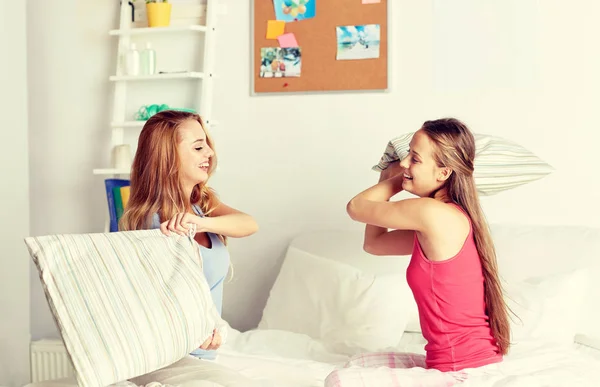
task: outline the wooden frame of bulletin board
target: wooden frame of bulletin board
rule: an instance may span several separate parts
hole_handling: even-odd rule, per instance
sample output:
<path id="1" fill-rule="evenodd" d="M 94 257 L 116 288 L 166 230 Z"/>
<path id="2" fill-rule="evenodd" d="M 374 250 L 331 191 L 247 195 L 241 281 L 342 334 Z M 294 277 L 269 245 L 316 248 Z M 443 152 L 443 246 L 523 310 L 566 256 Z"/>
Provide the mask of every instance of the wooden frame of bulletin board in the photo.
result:
<path id="1" fill-rule="evenodd" d="M 313 1 L 315 17 L 304 18 L 300 14 L 296 20 L 284 23 L 284 34 L 293 33 L 300 51 L 300 76 L 285 74 L 276 63 L 284 62 L 283 69 L 297 68 L 297 58 L 278 61 L 278 58 L 295 58 L 282 50 L 278 38 L 267 39 L 268 22 L 277 20 L 275 9 L 276 4 L 284 8 L 286 2 L 298 4 L 300 0 L 252 0 L 251 5 L 251 24 L 252 28 L 251 41 L 252 59 L 251 94 L 302 92 L 388 90 L 388 0 L 308 0 L 306 7 Z M 272 64 L 262 67 L 261 48 L 279 48 L 271 52 L 282 53 L 275 59 L 269 58 L 264 62 Z M 339 26 L 366 26 L 366 30 L 359 32 L 363 38 L 356 39 L 358 29 L 337 30 Z M 379 53 L 374 49 L 373 38 L 367 38 L 376 36 L 377 28 L 372 25 L 379 25 Z M 340 36 L 343 57 L 353 59 L 338 59 L 338 32 Z M 271 35 L 280 35 L 282 25 L 280 21 L 279 30 L 273 29 Z M 283 17 L 291 17 L 289 7 Z M 295 63 L 286 67 L 286 63 Z"/>

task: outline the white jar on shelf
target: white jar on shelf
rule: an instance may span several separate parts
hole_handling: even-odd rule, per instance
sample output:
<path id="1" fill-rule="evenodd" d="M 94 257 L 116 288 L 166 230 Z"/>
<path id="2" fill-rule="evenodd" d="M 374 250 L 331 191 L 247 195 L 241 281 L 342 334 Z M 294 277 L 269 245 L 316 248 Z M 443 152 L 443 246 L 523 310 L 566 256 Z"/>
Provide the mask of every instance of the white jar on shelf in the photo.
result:
<path id="1" fill-rule="evenodd" d="M 139 75 L 140 71 L 140 54 L 136 47 L 136 46 L 133 42 L 130 47 L 127 51 L 125 55 L 125 75 L 135 76 Z"/>

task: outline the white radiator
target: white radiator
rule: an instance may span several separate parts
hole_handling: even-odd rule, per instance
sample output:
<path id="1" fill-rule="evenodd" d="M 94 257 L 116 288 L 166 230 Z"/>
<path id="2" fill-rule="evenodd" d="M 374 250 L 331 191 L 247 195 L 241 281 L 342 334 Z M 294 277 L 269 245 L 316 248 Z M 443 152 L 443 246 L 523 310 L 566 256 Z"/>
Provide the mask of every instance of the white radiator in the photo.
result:
<path id="1" fill-rule="evenodd" d="M 74 374 L 73 369 L 65 348 L 61 340 L 38 340 L 31 343 L 30 351 L 31 361 L 31 378 L 32 382 L 38 382 L 69 377 Z"/>

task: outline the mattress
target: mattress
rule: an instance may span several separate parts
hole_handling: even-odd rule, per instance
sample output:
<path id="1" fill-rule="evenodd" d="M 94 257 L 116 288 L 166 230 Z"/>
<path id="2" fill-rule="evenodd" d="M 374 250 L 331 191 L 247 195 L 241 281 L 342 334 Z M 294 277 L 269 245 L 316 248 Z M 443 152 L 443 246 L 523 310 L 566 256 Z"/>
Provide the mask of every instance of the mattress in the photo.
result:
<path id="1" fill-rule="evenodd" d="M 347 362 L 347 356 L 330 352 L 321 343 L 306 336 L 289 332 L 272 330 L 254 330 L 247 332 L 232 332 L 229 343 L 223 346 L 216 361 L 204 361 L 189 357 L 171 366 L 141 378 L 115 385 L 120 386 L 148 385 L 152 387 L 164 385 L 175 385 L 189 387 L 310 387 L 323 386 L 324 379 L 333 370 Z M 574 344 L 570 346 L 541 342 L 530 342 L 514 347 L 502 363 L 479 369 L 468 370 L 468 379 L 460 386 L 503 387 L 554 387 L 570 386 L 587 387 L 600 386 L 600 351 L 587 346 Z M 424 340 L 420 334 L 405 333 L 397 351 L 423 353 Z M 73 378 L 54 381 L 30 384 L 29 387 L 73 387 L 77 385 Z"/>

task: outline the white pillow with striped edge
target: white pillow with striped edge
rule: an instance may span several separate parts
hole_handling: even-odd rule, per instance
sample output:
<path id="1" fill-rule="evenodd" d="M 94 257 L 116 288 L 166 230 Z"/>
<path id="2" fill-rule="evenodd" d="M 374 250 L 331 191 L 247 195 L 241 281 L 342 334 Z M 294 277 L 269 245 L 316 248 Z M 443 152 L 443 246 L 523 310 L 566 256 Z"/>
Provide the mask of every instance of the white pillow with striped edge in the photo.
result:
<path id="1" fill-rule="evenodd" d="M 542 178 L 552 172 L 554 168 L 542 160 L 530 151 L 517 143 L 498 137 L 481 134 L 475 134 L 476 156 L 474 162 L 474 178 L 479 195 L 488 196 L 523 185 Z M 407 154 L 410 142 L 415 132 L 411 132 L 390 140 L 378 164 L 371 169 L 379 172 L 387 168 L 389 163 L 404 158 Z"/>
<path id="2" fill-rule="evenodd" d="M 175 235 L 167 237 L 157 230 L 88 234 L 58 235 L 25 238 L 25 242 L 38 269 L 45 294 L 74 368 L 79 386 L 94 387 L 105 386 L 154 371 L 176 362 L 201 345 L 217 329 L 225 337 L 227 324 L 222 320 L 212 300 L 207 282 L 202 270 L 199 249 L 193 238 Z"/>

